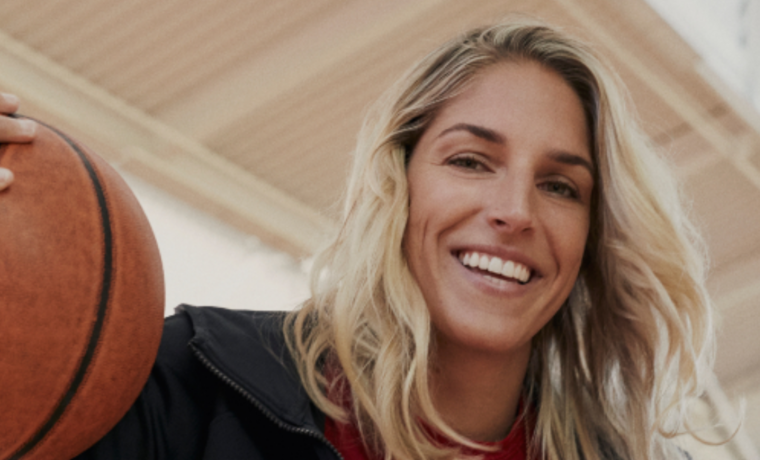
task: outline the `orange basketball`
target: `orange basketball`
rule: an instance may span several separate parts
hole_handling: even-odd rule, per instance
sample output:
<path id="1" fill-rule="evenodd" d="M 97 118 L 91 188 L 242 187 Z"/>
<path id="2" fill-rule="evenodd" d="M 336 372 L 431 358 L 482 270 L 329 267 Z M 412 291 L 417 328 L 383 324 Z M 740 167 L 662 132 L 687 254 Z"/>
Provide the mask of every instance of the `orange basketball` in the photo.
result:
<path id="1" fill-rule="evenodd" d="M 40 126 L 34 143 L 0 145 L 0 166 L 13 170 L 16 179 L 10 187 L 0 193 L 0 459 L 69 459 L 91 446 L 117 423 L 136 399 L 149 374 L 157 353 L 162 329 L 164 298 L 163 273 L 155 239 L 142 209 L 124 181 L 103 159 L 51 127 Z"/>

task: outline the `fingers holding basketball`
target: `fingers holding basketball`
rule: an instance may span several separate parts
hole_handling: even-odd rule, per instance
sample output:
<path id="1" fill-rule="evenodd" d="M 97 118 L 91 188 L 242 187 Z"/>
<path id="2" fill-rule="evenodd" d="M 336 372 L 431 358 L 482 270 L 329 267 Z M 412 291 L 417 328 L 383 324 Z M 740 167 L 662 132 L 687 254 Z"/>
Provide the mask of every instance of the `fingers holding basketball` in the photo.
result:
<path id="1" fill-rule="evenodd" d="M 13 114 L 18 110 L 19 104 L 19 99 L 15 95 L 4 93 L 0 93 L 0 114 L 6 115 L 0 118 L 0 143 L 24 143 L 31 142 L 34 138 L 36 131 L 36 122 L 26 119 L 18 119 L 8 116 Z"/>
<path id="2" fill-rule="evenodd" d="M 9 116 L 17 111 L 19 106 L 19 98 L 14 95 L 5 93 L 0 93 L 0 143 L 26 143 L 30 142 L 34 139 L 38 125 L 33 121 L 28 119 L 21 119 L 13 118 Z M 14 176 L 10 170 L 0 167 L 0 191 L 6 188 L 13 182 Z"/>

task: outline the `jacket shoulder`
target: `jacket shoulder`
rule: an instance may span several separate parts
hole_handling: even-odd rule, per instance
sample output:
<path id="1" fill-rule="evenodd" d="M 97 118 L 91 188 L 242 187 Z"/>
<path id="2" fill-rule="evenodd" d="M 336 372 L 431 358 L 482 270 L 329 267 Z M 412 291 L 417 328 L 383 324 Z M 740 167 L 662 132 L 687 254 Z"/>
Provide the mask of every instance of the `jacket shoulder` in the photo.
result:
<path id="1" fill-rule="evenodd" d="M 289 360 L 282 332 L 282 322 L 285 316 L 285 312 L 231 310 L 217 307 L 200 307 L 181 305 L 173 316 L 166 318 L 161 344 L 153 373 L 170 373 L 191 395 L 201 395 L 207 391 L 209 382 L 218 383 L 217 379 L 198 356 L 203 354 L 216 366 L 227 373 L 235 380 L 246 380 L 249 373 L 261 374 L 261 367 L 272 361 L 273 354 L 278 356 L 278 366 Z"/>
<path id="2" fill-rule="evenodd" d="M 213 399 L 219 385 L 194 356 L 188 345 L 194 334 L 194 327 L 189 316 L 181 313 L 166 318 L 158 354 L 148 379 L 136 401 L 113 429 L 97 443 L 76 459 L 80 460 L 109 459 L 117 460 L 137 458 L 162 460 L 168 458 L 167 452 L 174 452 L 178 458 L 198 458 L 202 449 L 205 427 L 213 415 Z"/>

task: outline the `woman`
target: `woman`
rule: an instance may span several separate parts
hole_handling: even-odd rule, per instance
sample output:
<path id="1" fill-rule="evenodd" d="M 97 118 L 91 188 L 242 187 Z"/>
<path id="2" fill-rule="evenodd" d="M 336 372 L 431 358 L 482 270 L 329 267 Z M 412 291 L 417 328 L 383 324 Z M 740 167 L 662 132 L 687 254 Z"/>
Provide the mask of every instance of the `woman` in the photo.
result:
<path id="1" fill-rule="evenodd" d="M 711 363 L 713 340 L 710 303 L 704 285 L 705 266 L 701 242 L 683 212 L 674 182 L 638 133 L 616 79 L 587 47 L 546 26 L 532 23 L 510 23 L 473 31 L 442 46 L 408 72 L 379 103 L 364 125 L 356 151 L 342 227 L 333 242 L 317 256 L 312 277 L 312 296 L 299 311 L 283 315 L 188 307 L 168 320 L 155 369 L 139 400 L 114 430 L 80 458 L 336 458 L 428 459 L 483 455 L 489 458 L 612 459 L 685 458 L 669 439 L 683 429 L 688 400 L 701 394 L 701 382 Z"/>

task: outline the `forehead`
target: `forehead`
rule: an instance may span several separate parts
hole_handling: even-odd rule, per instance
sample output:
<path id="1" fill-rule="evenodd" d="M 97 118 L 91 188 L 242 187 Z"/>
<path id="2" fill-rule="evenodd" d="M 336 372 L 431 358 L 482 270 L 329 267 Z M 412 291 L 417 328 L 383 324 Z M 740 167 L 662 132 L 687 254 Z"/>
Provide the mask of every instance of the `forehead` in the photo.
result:
<path id="1" fill-rule="evenodd" d="M 556 72 L 534 61 L 520 61 L 496 64 L 478 72 L 464 90 L 441 108 L 423 134 L 422 139 L 436 137 L 456 124 L 467 124 L 484 127 L 502 135 L 508 144 L 529 143 L 531 147 L 544 150 L 549 149 L 570 150 L 591 160 L 588 128 L 582 102 L 571 86 Z"/>

